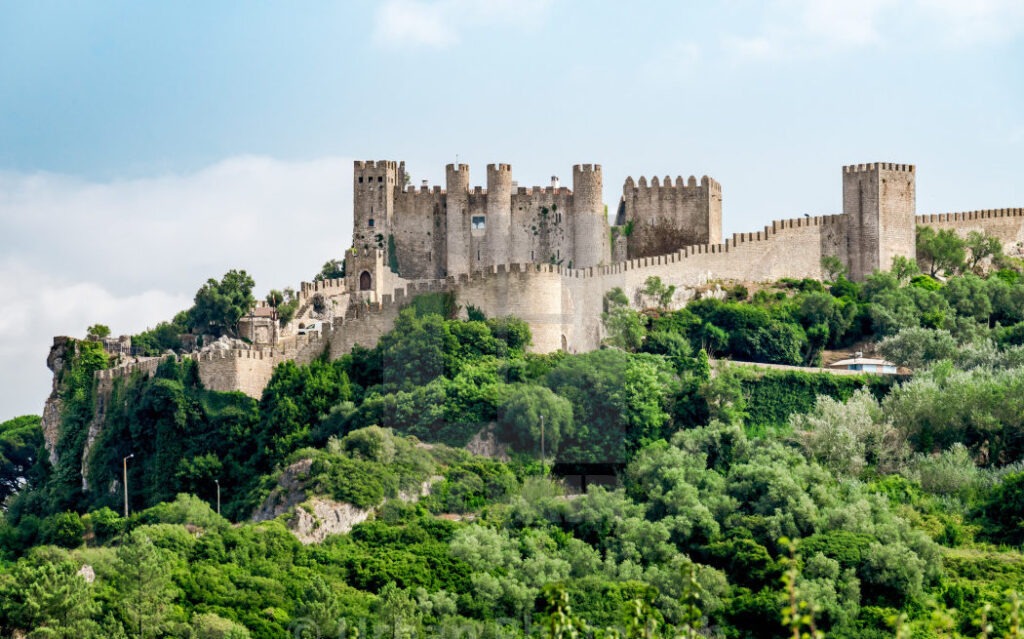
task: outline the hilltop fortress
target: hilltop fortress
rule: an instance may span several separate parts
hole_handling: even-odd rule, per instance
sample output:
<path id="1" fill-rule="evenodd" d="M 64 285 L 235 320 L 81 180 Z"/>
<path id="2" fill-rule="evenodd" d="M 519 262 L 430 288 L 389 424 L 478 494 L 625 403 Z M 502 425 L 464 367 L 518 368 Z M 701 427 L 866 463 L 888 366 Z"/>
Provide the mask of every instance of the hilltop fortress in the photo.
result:
<path id="1" fill-rule="evenodd" d="M 488 165 L 485 187 L 471 185 L 468 165 L 447 165 L 445 187 L 409 186 L 404 164 L 391 161 L 359 161 L 353 166 L 354 220 L 352 247 L 345 253 L 345 278 L 300 284 L 300 310 L 287 326 L 279 326 L 271 310 L 262 304 L 240 323 L 239 333 L 251 341 L 251 348 L 201 352 L 182 356 L 196 358 L 205 386 L 217 390 L 239 390 L 258 398 L 277 363 L 291 359 L 305 364 L 327 350 L 332 358 L 340 357 L 357 344 L 370 347 L 392 327 L 400 309 L 419 293 L 449 291 L 463 310 L 471 305 L 489 316 L 514 315 L 528 322 L 533 332 L 533 350 L 581 352 L 598 348 L 605 336 L 601 318 L 603 295 L 618 286 L 638 308 L 646 304 L 641 291 L 651 275 L 677 287 L 672 306 L 683 306 L 699 288 L 717 283 L 774 281 L 782 277 L 823 279 L 822 257 L 835 256 L 846 266 L 852 279 L 861 280 L 876 270 L 889 268 L 895 256 L 915 257 L 915 226 L 984 231 L 1001 239 L 1008 254 L 1020 254 L 1024 239 L 1024 210 L 1019 208 L 917 216 L 914 165 L 879 163 L 845 166 L 842 170 L 842 213 L 773 221 L 759 230 L 722 237 L 722 186 L 711 178 L 626 178 L 613 225 L 602 199 L 602 167 L 586 164 L 573 166 L 571 190 L 553 178 L 549 187 L 518 188 L 508 164 Z M 132 361 L 98 374 L 102 386 L 135 370 L 152 372 L 159 359 Z"/>

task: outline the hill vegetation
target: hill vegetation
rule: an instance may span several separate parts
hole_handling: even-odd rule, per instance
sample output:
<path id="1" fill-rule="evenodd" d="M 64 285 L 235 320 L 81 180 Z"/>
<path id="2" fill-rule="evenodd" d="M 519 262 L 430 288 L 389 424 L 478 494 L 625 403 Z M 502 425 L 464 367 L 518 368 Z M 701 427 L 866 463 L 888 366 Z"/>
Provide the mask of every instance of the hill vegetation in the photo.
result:
<path id="1" fill-rule="evenodd" d="M 43 446 L 38 417 L 22 417 L 0 425 L 0 635 L 38 637 L 337 637 L 341 636 L 610 637 L 889 637 L 1020 637 L 1024 531 L 1024 283 L 1013 261 L 990 254 L 972 262 L 973 248 L 937 260 L 933 276 L 904 261 L 864 282 L 783 281 L 752 293 L 740 287 L 669 312 L 663 284 L 649 281 L 646 311 L 632 311 L 615 290 L 607 298 L 609 348 L 585 354 L 530 354 L 528 326 L 513 318 L 453 319 L 454 301 L 443 294 L 419 297 L 375 348 L 277 368 L 261 399 L 203 389 L 193 362 L 166 359 L 153 376 L 124 378 L 99 402 L 93 375 L 107 360 L 97 341 L 77 341 L 60 384 L 63 409 L 54 462 Z M 711 364 L 709 355 L 769 363 L 816 364 L 824 348 L 840 348 L 875 341 L 887 358 L 914 369 L 912 378 L 783 371 Z M 315 499 L 359 508 L 369 519 L 318 543 L 302 544 L 293 528 Z M 295 493 L 294 508 L 266 522 L 252 516 L 283 493 Z M 469 454 L 465 445 L 505 453 L 497 458 Z M 122 516 L 126 467 L 130 516 Z"/>

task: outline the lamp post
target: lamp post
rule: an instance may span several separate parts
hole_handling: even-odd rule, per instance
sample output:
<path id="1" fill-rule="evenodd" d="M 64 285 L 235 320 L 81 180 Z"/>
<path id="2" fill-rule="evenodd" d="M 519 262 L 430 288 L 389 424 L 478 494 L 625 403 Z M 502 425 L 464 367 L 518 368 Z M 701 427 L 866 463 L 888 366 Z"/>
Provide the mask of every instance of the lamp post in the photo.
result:
<path id="1" fill-rule="evenodd" d="M 215 479 L 216 489 L 216 495 L 217 513 L 219 517 L 221 514 L 221 507 L 220 488 L 219 479 Z"/>
<path id="2" fill-rule="evenodd" d="M 127 460 L 134 457 L 133 453 L 123 457 L 123 474 L 124 496 L 124 516 L 127 520 L 129 507 L 128 502 L 128 491 L 127 468 Z"/>

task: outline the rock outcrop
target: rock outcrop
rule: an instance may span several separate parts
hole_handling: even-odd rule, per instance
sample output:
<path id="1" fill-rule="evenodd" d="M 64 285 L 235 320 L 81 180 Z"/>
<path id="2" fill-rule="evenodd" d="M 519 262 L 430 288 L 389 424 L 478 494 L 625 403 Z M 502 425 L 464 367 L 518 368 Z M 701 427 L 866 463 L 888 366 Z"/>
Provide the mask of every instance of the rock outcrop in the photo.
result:
<path id="1" fill-rule="evenodd" d="M 56 336 L 46 361 L 48 368 L 53 372 L 53 379 L 51 391 L 44 405 L 41 423 L 45 445 L 51 466 L 56 465 L 58 461 L 57 447 L 61 417 L 62 405 L 59 386 L 63 371 L 69 359 L 68 349 L 74 347 L 72 338 L 61 336 Z"/>

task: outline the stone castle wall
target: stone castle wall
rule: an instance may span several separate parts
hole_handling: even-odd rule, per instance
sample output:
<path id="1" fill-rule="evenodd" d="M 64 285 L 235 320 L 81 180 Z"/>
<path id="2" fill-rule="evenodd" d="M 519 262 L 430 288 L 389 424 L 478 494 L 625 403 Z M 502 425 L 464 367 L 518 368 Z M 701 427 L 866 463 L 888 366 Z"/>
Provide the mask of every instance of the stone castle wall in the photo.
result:
<path id="1" fill-rule="evenodd" d="M 446 187 L 404 187 L 404 162 L 355 162 L 353 248 L 360 251 L 389 250 L 392 242 L 399 272 L 405 280 L 427 280 L 473 272 L 499 265 L 528 262 L 588 266 L 610 262 L 611 255 L 608 223 L 601 197 L 602 187 L 601 166 L 585 164 L 573 166 L 573 189 L 557 186 L 524 188 L 515 186 L 509 164 L 493 164 L 487 166 L 486 187 L 471 187 L 468 165 L 446 166 Z"/>
<path id="2" fill-rule="evenodd" d="M 851 279 L 861 281 L 876 270 L 890 269 L 894 257 L 899 256 L 915 259 L 915 236 L 914 215 L 916 207 L 915 182 L 915 169 L 913 165 L 886 163 L 873 163 L 843 166 L 843 211 L 847 218 L 847 263 Z"/>
<path id="3" fill-rule="evenodd" d="M 1024 208 L 915 216 L 914 166 L 882 163 L 843 167 L 843 214 L 773 221 L 762 230 L 721 239 L 721 186 L 708 178 L 646 183 L 626 182 L 622 210 L 627 218 L 650 222 L 649 227 L 634 227 L 635 238 L 617 237 L 615 258 L 623 258 L 633 251 L 657 250 L 653 234 L 663 224 L 710 239 L 655 255 L 643 255 L 613 262 L 607 222 L 600 199 L 601 176 L 599 165 L 576 165 L 573 175 L 574 190 L 560 187 L 513 188 L 509 165 L 488 166 L 488 188 L 470 187 L 468 166 L 446 167 L 447 188 L 402 188 L 404 165 L 391 162 L 356 163 L 355 186 L 366 192 L 357 196 L 353 248 L 346 253 L 346 278 L 300 285 L 297 317 L 278 334 L 273 345 L 263 350 L 216 351 L 184 356 L 197 358 L 203 383 L 212 390 L 239 390 L 258 398 L 276 364 L 290 359 L 304 365 L 327 351 L 332 358 L 342 357 L 356 345 L 370 348 L 393 326 L 400 310 L 418 294 L 451 290 L 463 308 L 473 305 L 490 317 L 516 315 L 531 324 L 534 351 L 585 351 L 600 347 L 604 334 L 601 316 L 604 294 L 617 286 L 639 305 L 646 280 L 654 275 L 679 289 L 675 306 L 684 301 L 684 290 L 716 283 L 773 281 L 783 278 L 823 278 L 822 257 L 833 256 L 848 266 L 852 279 L 862 279 L 876 269 L 888 269 L 895 255 L 914 256 L 914 225 L 954 229 L 963 236 L 974 229 L 998 237 L 1011 255 L 1024 253 Z M 388 269 L 386 248 L 367 244 L 367 229 L 394 232 L 402 277 Z M 139 369 L 152 376 L 160 360 L 155 358 L 96 373 L 103 384 Z M 329 304 L 330 312 L 317 317 L 311 310 L 312 300 L 320 294 Z M 315 320 L 323 324 L 320 332 L 297 334 L 298 322 Z M 484 217 L 483 228 L 472 228 L 472 217 Z M 362 290 L 363 276 L 369 277 L 369 290 Z"/>
<path id="4" fill-rule="evenodd" d="M 642 175 L 636 183 L 631 176 L 625 180 L 622 199 L 623 213 L 621 223 L 629 226 L 627 257 L 631 259 L 671 253 L 684 246 L 703 244 L 716 244 L 722 241 L 722 220 L 721 215 L 722 197 L 721 184 L 703 175 L 699 182 L 693 175 L 685 182 L 681 176 L 676 176 L 674 184 L 668 175 L 661 181 L 655 176 L 649 181 Z"/>
<path id="5" fill-rule="evenodd" d="M 955 213 L 932 214 L 915 216 L 917 226 L 929 226 L 936 229 L 952 229 L 964 237 L 972 231 L 986 233 L 999 239 L 1006 254 L 1016 256 L 1024 255 L 1024 208 L 1004 208 Z"/>
<path id="6" fill-rule="evenodd" d="M 445 198 L 440 186 L 430 188 L 422 187 L 418 189 L 410 186 L 396 194 L 393 232 L 399 269 L 408 279 L 430 279 L 444 277 L 447 243 L 445 235 L 447 226 L 444 213 Z"/>
<path id="7" fill-rule="evenodd" d="M 179 356 L 178 361 L 191 359 L 197 362 L 200 378 L 205 388 L 220 392 L 240 391 L 254 398 L 259 399 L 272 374 L 274 366 L 285 359 L 261 350 L 232 350 L 207 351 Z M 109 392 L 113 380 L 131 375 L 138 372 L 148 377 L 153 377 L 164 357 L 153 357 L 127 363 L 96 372 L 101 395 Z"/>

